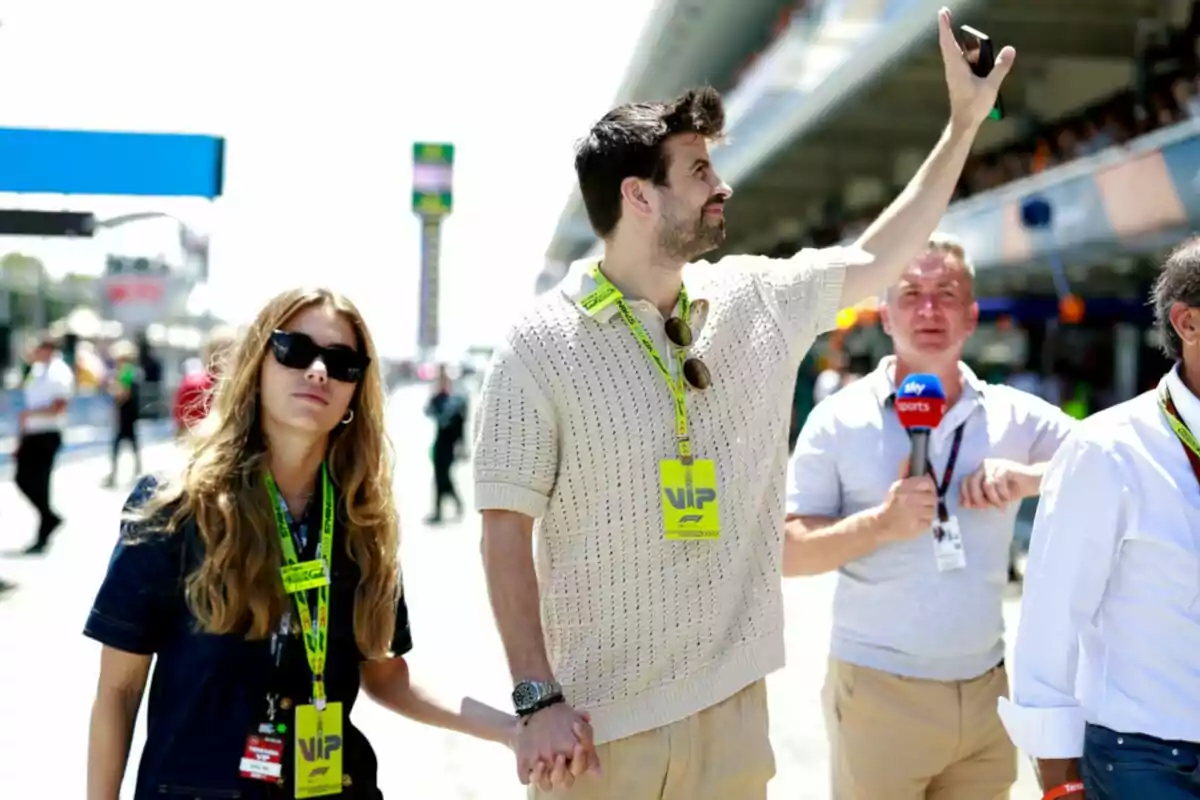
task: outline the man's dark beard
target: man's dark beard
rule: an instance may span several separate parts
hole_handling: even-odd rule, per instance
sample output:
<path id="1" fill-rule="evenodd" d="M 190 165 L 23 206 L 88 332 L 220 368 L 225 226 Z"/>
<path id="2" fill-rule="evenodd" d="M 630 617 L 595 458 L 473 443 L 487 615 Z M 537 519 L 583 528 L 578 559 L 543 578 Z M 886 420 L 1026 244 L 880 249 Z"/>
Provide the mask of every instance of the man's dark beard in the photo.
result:
<path id="1" fill-rule="evenodd" d="M 672 225 L 664 229 L 660 242 L 660 247 L 667 256 L 689 262 L 721 246 L 726 239 L 725 221 L 722 217 L 710 223 L 701 211 L 700 219 L 690 226 L 680 225 Z"/>

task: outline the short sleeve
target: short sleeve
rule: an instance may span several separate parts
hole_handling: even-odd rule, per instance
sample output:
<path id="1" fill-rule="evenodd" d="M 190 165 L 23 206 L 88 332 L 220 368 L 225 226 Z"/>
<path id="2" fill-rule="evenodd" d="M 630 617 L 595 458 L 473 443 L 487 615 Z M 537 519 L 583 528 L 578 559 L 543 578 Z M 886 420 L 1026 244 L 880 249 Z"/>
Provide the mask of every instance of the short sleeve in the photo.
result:
<path id="1" fill-rule="evenodd" d="M 408 609 L 404 592 L 402 587 L 396 605 L 396 616 L 394 630 L 390 650 L 393 657 L 402 657 L 411 651 L 413 646 Z"/>
<path id="2" fill-rule="evenodd" d="M 49 384 L 53 391 L 53 399 L 70 399 L 74 390 L 74 375 L 70 367 L 65 362 L 57 361 L 52 361 L 48 369 Z"/>
<path id="3" fill-rule="evenodd" d="M 1026 395 L 1031 408 L 1025 421 L 1030 433 L 1030 464 L 1038 464 L 1048 462 L 1053 459 L 1060 446 L 1077 425 L 1077 421 L 1058 407 L 1036 396 Z"/>
<path id="4" fill-rule="evenodd" d="M 789 515 L 840 517 L 843 512 L 842 489 L 836 461 L 837 422 L 830 403 L 822 401 L 808 416 L 797 440 L 788 468 L 786 510 Z"/>
<path id="5" fill-rule="evenodd" d="M 835 327 L 837 315 L 840 309 L 847 265 L 870 261 L 870 256 L 855 248 L 832 247 L 820 249 L 806 248 L 787 259 L 773 259 L 761 257 L 745 257 L 751 270 L 762 284 L 768 296 L 779 310 L 781 320 L 790 340 L 813 338 Z"/>
<path id="6" fill-rule="evenodd" d="M 475 426 L 474 457 L 475 502 L 478 511 L 507 509 L 538 519 L 545 513 L 557 476 L 558 458 L 556 418 L 550 402 L 520 355 L 510 344 L 498 348 L 485 374 Z"/>
<path id="7" fill-rule="evenodd" d="M 178 598 L 181 570 L 181 549 L 178 536 L 147 529 L 146 525 L 123 519 L 117 544 L 110 559 L 107 571 L 93 604 L 84 629 L 84 635 L 116 649 L 132 653 L 150 655 L 160 650 Z M 152 496 L 156 488 L 154 478 L 146 477 L 141 480 L 126 502 L 123 515 L 140 507 Z"/>

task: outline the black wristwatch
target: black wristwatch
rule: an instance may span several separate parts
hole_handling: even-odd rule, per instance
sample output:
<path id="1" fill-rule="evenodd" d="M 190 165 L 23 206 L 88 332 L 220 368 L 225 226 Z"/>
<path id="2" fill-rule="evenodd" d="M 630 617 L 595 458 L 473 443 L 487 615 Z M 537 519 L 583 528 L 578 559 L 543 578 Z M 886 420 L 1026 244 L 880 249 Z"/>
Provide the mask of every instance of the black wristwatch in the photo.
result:
<path id="1" fill-rule="evenodd" d="M 512 698 L 516 713 L 520 717 L 527 717 L 543 709 L 564 701 L 561 685 L 554 681 L 522 681 L 516 684 L 512 693 Z"/>

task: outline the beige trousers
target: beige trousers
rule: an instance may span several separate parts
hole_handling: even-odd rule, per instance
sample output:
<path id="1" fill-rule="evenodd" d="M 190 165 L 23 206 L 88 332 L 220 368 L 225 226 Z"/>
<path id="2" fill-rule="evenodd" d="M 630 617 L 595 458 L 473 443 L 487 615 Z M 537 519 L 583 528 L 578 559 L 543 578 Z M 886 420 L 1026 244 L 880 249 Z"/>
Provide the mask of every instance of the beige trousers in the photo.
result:
<path id="1" fill-rule="evenodd" d="M 1017 777 L 1017 753 L 999 719 L 996 700 L 1008 693 L 1007 674 L 1002 665 L 973 680 L 947 682 L 906 678 L 830 659 L 823 697 L 831 755 L 833 800 L 1006 800 Z"/>
<path id="2" fill-rule="evenodd" d="M 765 680 L 760 680 L 720 703 L 673 724 L 603 744 L 597 748 L 603 770 L 602 777 L 582 776 L 569 791 L 544 793 L 530 786 L 530 800 L 553 800 L 560 797 L 570 800 L 766 800 L 768 783 L 775 773 L 775 761 L 769 738 L 769 721 Z"/>

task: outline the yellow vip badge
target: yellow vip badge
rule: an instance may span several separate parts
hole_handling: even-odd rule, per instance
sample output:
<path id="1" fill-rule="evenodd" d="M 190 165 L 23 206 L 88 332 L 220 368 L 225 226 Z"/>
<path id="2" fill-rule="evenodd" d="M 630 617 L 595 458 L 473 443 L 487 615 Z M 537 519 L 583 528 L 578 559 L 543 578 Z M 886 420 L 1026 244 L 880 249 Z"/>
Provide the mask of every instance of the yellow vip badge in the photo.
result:
<path id="1" fill-rule="evenodd" d="M 311 560 L 283 566 L 281 572 L 285 592 L 292 594 L 328 585 L 328 581 L 323 560 Z"/>
<path id="2" fill-rule="evenodd" d="M 719 538 L 720 532 L 719 511 L 719 496 L 715 463 L 706 459 L 697 459 L 689 466 L 677 459 L 667 459 L 659 463 L 664 527 L 666 538 L 681 540 L 706 540 Z"/>
<path id="3" fill-rule="evenodd" d="M 295 721 L 296 747 L 295 752 L 295 797 L 299 799 L 341 794 L 343 786 L 343 708 L 341 703 L 329 702 L 323 711 L 318 711 L 312 704 L 296 706 Z"/>

